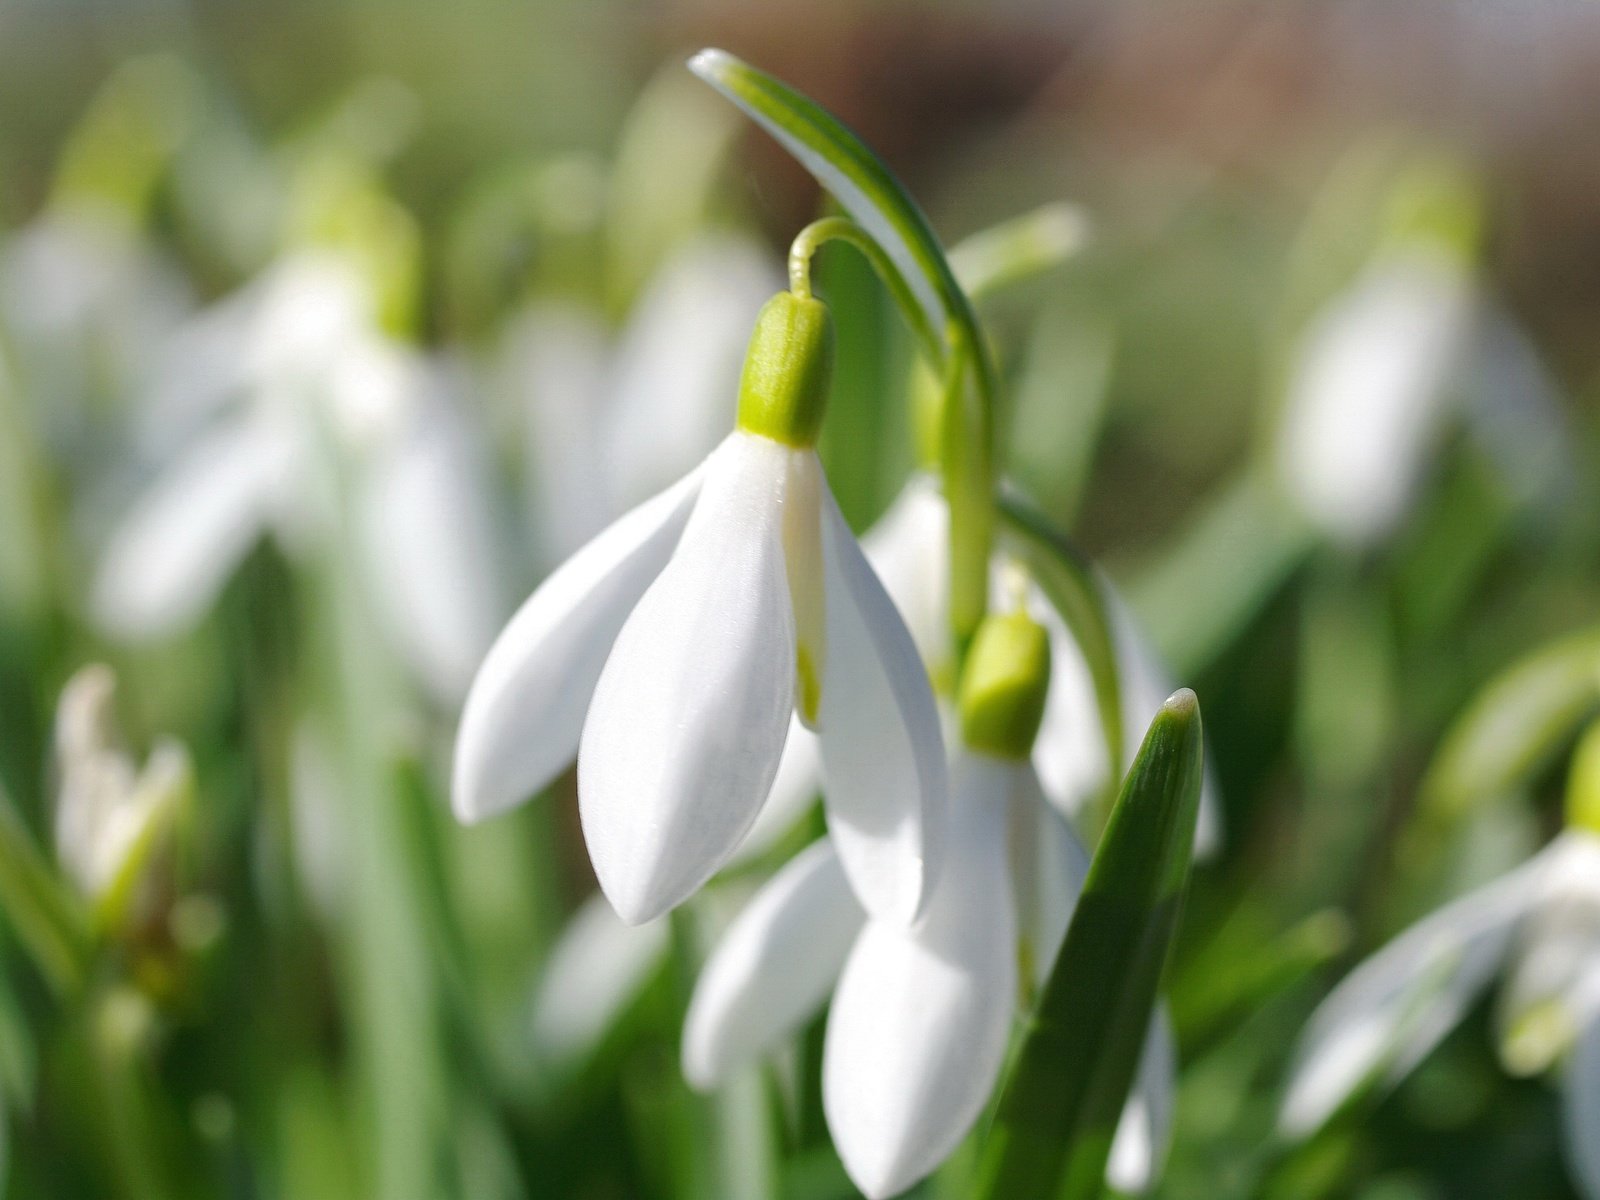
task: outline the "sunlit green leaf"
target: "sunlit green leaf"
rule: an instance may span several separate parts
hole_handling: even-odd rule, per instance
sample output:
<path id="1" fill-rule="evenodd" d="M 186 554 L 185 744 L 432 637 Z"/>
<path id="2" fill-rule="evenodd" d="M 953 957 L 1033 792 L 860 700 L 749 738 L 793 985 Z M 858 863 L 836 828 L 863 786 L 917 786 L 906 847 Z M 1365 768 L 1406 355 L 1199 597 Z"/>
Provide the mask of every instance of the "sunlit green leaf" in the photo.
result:
<path id="1" fill-rule="evenodd" d="M 1493 679 L 1483 688 L 1447 734 L 1425 778 L 1423 793 L 1424 812 L 1431 819 L 1450 820 L 1485 802 L 1496 800 L 1524 785 L 1576 731 L 1585 719 L 1600 709 L 1600 630 L 1592 629 L 1568 636 L 1532 653 Z"/>

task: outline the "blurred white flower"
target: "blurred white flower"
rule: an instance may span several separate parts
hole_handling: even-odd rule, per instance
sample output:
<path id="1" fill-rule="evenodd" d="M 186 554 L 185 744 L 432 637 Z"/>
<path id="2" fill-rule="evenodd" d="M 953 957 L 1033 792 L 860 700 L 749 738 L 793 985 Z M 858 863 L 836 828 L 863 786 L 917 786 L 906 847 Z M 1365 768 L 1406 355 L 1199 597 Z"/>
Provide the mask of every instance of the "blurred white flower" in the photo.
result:
<path id="1" fill-rule="evenodd" d="M 933 679 L 948 679 L 952 673 L 948 610 L 948 510 L 937 480 L 926 474 L 915 474 L 875 525 L 862 536 L 862 549 L 905 621 Z M 1072 818 L 1113 782 L 1091 674 L 1076 640 L 1053 605 L 1030 583 L 1028 611 L 1049 632 L 1052 667 L 1043 723 L 1034 745 L 1033 763 L 1047 796 L 1062 813 Z M 1138 749 L 1137 732 L 1147 727 L 1175 686 L 1109 581 L 1099 580 L 1111 618 L 1120 677 L 1124 749 L 1122 771 L 1130 765 Z M 820 760 L 807 732 L 797 729 L 786 747 L 783 774 L 789 784 L 773 801 L 774 814 L 797 818 L 809 800 L 824 789 Z M 1219 802 L 1213 774 L 1208 764 L 1202 791 L 1195 852 L 1203 859 L 1216 853 L 1222 842 Z"/>
<path id="2" fill-rule="evenodd" d="M 0 250 L 0 319 L 26 392 L 47 428 L 81 416 L 94 398 L 114 397 L 136 386 L 153 367 L 156 352 L 189 313 L 192 303 L 190 288 L 175 266 L 146 240 L 121 211 L 102 211 L 89 201 L 54 207 L 11 236 Z"/>
<path id="3" fill-rule="evenodd" d="M 543 1060 L 567 1070 L 593 1053 L 652 976 L 661 968 L 670 947 L 670 927 L 665 917 L 636 925 L 623 924 L 603 896 L 595 893 L 579 908 L 562 932 L 544 966 L 533 1002 L 532 1035 L 534 1046 Z"/>
<path id="4" fill-rule="evenodd" d="M 1477 314 L 1476 290 L 1467 265 L 1444 250 L 1419 242 L 1378 258 L 1313 321 L 1302 339 L 1292 366 L 1277 445 L 1278 471 L 1291 497 L 1313 521 L 1335 540 L 1358 546 L 1378 540 L 1394 528 L 1413 499 L 1450 398 L 1448 391 Z"/>
<path id="5" fill-rule="evenodd" d="M 355 525 L 378 612 L 406 662 L 440 700 L 458 701 L 502 614 L 492 532 L 471 430 L 450 402 L 445 373 L 377 330 L 368 288 L 340 259 L 307 255 L 283 261 L 250 287 L 199 315 L 169 341 L 163 368 L 146 407 L 143 451 L 160 464 L 143 492 L 117 517 L 105 541 L 89 604 L 96 622 L 114 637 L 138 641 L 177 633 L 200 619 L 254 543 L 270 531 L 292 552 L 321 541 L 337 521 L 330 454 L 349 466 Z"/>
<path id="6" fill-rule="evenodd" d="M 523 314 L 507 332 L 498 368 L 499 390 L 524 421 L 526 485 L 541 552 L 551 561 L 561 561 L 621 514 L 682 477 L 714 448 L 726 431 L 748 334 L 762 303 L 783 285 L 783 274 L 766 251 L 745 237 L 722 233 L 701 235 L 681 247 L 657 272 L 614 340 L 597 316 L 575 305 L 545 302 Z"/>
<path id="7" fill-rule="evenodd" d="M 112 704 L 116 681 L 108 667 L 96 665 L 81 669 L 64 687 L 58 705 L 55 729 L 55 758 L 59 775 L 54 828 L 57 856 L 78 889 L 105 919 L 115 919 L 144 901 L 147 866 L 166 849 L 193 783 L 189 754 L 176 741 L 159 742 L 141 769 L 121 745 Z"/>
<path id="8" fill-rule="evenodd" d="M 1517 1075 L 1539 1074 L 1566 1059 L 1565 1101 L 1570 1153 L 1577 1180 L 1588 1195 L 1600 1197 L 1600 1162 L 1593 1149 L 1600 1144 L 1600 835 L 1573 826 L 1522 867 L 1450 903 L 1406 931 L 1355 970 L 1319 1006 L 1302 1038 L 1279 1120 L 1284 1130 L 1294 1136 L 1310 1135 L 1364 1088 L 1393 1086 L 1423 1060 L 1468 1011 L 1495 975 L 1507 971 L 1497 1009 L 1500 1057 L 1508 1070 Z"/>
<path id="9" fill-rule="evenodd" d="M 945 770 L 937 714 L 917 650 L 835 505 L 814 452 L 739 429 L 688 477 L 618 520 L 553 573 L 517 613 L 485 660 L 465 707 L 457 747 L 453 793 L 457 816 L 472 822 L 518 803 L 545 787 L 577 753 L 583 829 L 601 887 L 625 922 L 646 922 L 693 894 L 737 850 L 770 793 L 795 710 L 818 728 L 831 785 L 827 799 L 831 833 L 857 891 L 871 909 L 909 921 L 923 903 L 944 804 Z"/>
<path id="10" fill-rule="evenodd" d="M 832 844 L 821 840 L 783 867 L 736 918 L 704 968 L 691 1002 L 682 1043 L 684 1072 L 695 1086 L 708 1089 L 788 1037 L 832 998 L 824 1050 L 824 1104 L 834 1141 L 853 1180 L 871 1198 L 897 1194 L 934 1169 L 963 1139 L 995 1089 L 1018 1004 L 1021 964 L 1027 964 L 1033 987 L 1042 984 L 1052 966 L 1089 868 L 1089 856 L 1043 794 L 1031 765 L 962 750 L 952 768 L 953 817 L 944 866 L 924 916 L 912 927 L 870 918 L 855 900 Z M 1144 1191 L 1166 1151 L 1175 1065 L 1169 1031 L 1159 1018 L 1153 1026 L 1115 1143 L 1108 1178 L 1123 1191 Z"/>

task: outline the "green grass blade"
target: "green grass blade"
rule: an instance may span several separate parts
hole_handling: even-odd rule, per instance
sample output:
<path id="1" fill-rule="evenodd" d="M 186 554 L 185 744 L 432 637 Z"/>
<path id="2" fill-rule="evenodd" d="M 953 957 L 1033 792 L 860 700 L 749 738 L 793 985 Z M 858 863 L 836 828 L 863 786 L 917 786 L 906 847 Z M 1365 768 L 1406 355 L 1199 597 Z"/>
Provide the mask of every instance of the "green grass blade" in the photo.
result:
<path id="1" fill-rule="evenodd" d="M 1100 1194 L 1113 1136 L 1138 1063 L 1179 912 L 1191 857 L 1203 768 L 1202 724 L 1195 694 L 1186 689 L 1172 695 L 1155 718 L 1129 774 L 1098 849 L 1067 935 L 1004 1087 L 993 1126 L 983 1148 L 974 1195 L 980 1200 L 1081 1200 Z"/>

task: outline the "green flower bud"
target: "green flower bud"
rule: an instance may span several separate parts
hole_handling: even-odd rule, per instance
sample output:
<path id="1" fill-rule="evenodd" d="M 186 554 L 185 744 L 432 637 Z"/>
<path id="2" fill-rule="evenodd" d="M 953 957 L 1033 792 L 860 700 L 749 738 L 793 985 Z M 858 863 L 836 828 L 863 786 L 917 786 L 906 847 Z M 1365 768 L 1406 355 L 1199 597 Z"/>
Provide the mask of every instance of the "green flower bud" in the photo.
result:
<path id="1" fill-rule="evenodd" d="M 1589 727 L 1579 742 L 1571 761 L 1566 796 L 1566 821 L 1571 826 L 1600 836 L 1600 720 Z"/>
<path id="2" fill-rule="evenodd" d="M 831 377 L 833 350 L 832 325 L 826 305 L 814 299 L 783 291 L 770 299 L 760 312 L 748 348 L 740 385 L 737 422 L 740 429 L 799 449 L 814 446 L 819 433 Z"/>
<path id="3" fill-rule="evenodd" d="M 963 740 L 970 749 L 1004 759 L 1023 760 L 1029 758 L 1042 719 L 1050 675 L 1050 650 L 1047 631 L 1023 611 L 985 618 L 976 633 L 961 682 L 959 704 Z"/>

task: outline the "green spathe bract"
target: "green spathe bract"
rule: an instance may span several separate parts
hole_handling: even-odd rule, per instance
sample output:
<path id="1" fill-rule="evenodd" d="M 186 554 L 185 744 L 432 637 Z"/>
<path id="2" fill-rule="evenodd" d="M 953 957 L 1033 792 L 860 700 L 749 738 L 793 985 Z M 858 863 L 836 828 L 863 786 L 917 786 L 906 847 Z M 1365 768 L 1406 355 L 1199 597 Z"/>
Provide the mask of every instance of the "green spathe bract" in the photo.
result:
<path id="1" fill-rule="evenodd" d="M 1186 688 L 1171 696 L 1157 715 L 1130 770 L 1095 857 L 1068 932 L 1003 1089 L 994 1124 L 981 1153 L 975 1196 L 982 1200 L 1080 1200 L 1099 1194 L 1116 1127 L 1137 1067 L 1179 911 L 1191 856 L 1203 767 L 1203 737 L 1198 701 Z"/>
<path id="2" fill-rule="evenodd" d="M 945 491 L 951 509 L 950 620 L 958 643 L 964 648 L 986 612 L 988 569 L 994 527 L 993 476 L 996 373 L 970 301 L 958 283 L 925 215 L 888 168 L 844 125 L 808 98 L 724 51 L 707 48 L 690 59 L 690 69 L 754 119 L 819 180 L 845 210 L 879 244 L 901 277 L 900 285 L 890 287 L 921 347 L 947 385 L 944 461 Z M 959 442 L 948 444 L 954 431 L 960 431 Z"/>
<path id="3" fill-rule="evenodd" d="M 821 427 L 832 370 L 833 350 L 832 324 L 826 306 L 819 301 L 785 292 L 773 296 L 760 311 L 748 348 L 740 384 L 737 419 L 739 428 L 796 448 L 814 447 Z"/>
<path id="4" fill-rule="evenodd" d="M 961 682 L 959 704 L 963 741 L 971 749 L 1005 759 L 1028 760 L 1043 716 L 1050 675 L 1050 648 L 1047 632 L 1024 611 L 985 618 L 974 639 Z"/>

